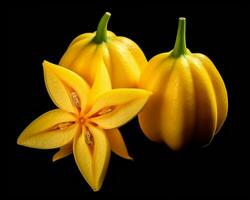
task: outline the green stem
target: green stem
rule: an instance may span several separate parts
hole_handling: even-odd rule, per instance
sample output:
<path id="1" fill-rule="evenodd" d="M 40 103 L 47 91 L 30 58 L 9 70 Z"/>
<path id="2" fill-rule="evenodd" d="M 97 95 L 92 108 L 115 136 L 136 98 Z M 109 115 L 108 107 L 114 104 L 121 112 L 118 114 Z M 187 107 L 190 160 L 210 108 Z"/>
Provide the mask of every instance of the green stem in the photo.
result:
<path id="1" fill-rule="evenodd" d="M 97 29 L 96 34 L 93 40 L 94 42 L 99 44 L 100 43 L 107 41 L 107 27 L 109 19 L 111 15 L 109 12 L 106 12 L 101 19 L 98 25 Z"/>
<path id="2" fill-rule="evenodd" d="M 188 50 L 186 47 L 186 18 L 182 17 L 179 18 L 177 34 L 174 48 L 171 54 L 172 54 L 172 56 L 176 57 L 180 57 L 180 56 L 185 54 L 189 51 Z"/>

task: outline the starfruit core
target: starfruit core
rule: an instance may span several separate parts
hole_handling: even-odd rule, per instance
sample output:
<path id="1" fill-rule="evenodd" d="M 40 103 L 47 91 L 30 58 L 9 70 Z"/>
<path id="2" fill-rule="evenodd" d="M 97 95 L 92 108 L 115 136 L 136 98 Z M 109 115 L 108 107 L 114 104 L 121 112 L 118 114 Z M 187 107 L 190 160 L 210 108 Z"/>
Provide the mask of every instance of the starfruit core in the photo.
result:
<path id="1" fill-rule="evenodd" d="M 111 15 L 110 13 L 106 12 L 101 19 L 98 25 L 96 32 L 92 33 L 86 33 L 82 34 L 74 39 L 70 44 L 68 48 L 60 60 L 59 65 L 70 69 L 78 74 L 87 81 L 90 86 L 92 86 L 95 76 L 97 69 L 100 65 L 104 65 L 108 71 L 111 79 L 112 88 L 134 88 L 138 87 L 139 77 L 140 79 L 141 72 L 147 63 L 146 57 L 140 48 L 136 43 L 129 39 L 125 37 L 120 36 L 116 36 L 113 32 L 107 30 L 107 26 Z"/>
<path id="2" fill-rule="evenodd" d="M 179 23 L 175 45 L 173 50 L 169 52 L 157 55 L 151 59 L 143 72 L 141 76 L 139 87 L 153 92 L 153 93 L 143 111 L 139 113 L 139 123 L 145 135 L 153 141 L 160 142 L 165 142 L 172 150 L 180 150 L 190 144 L 197 146 L 205 146 L 209 144 L 216 133 L 218 133 L 226 118 L 228 110 L 228 98 L 226 88 L 222 78 L 211 60 L 205 55 L 198 53 L 191 53 L 186 47 L 186 18 L 179 18 Z"/>
<path id="3" fill-rule="evenodd" d="M 101 187 L 107 171 L 111 150 L 120 156 L 127 159 L 131 159 L 128 153 L 122 136 L 117 128 L 132 119 L 140 111 L 147 101 L 151 93 L 142 89 L 111 89 L 111 84 L 109 76 L 105 66 L 101 65 L 98 69 L 93 85 L 91 88 L 79 75 L 63 67 L 44 61 L 43 64 L 46 87 L 51 98 L 58 108 L 50 111 L 42 115 L 35 120 L 22 132 L 17 141 L 18 144 L 28 147 L 42 149 L 48 149 L 61 148 L 53 157 L 53 161 L 57 160 L 69 155 L 73 152 L 76 163 L 82 175 L 94 191 L 98 191 Z"/>

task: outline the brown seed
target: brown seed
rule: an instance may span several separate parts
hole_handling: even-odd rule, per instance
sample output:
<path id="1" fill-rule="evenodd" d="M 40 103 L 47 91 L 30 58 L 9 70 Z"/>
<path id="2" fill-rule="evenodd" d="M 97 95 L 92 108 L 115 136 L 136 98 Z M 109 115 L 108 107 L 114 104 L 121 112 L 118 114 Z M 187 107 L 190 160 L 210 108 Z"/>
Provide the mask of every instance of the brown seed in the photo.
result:
<path id="1" fill-rule="evenodd" d="M 61 123 L 60 123 L 56 125 L 57 129 L 64 130 L 69 127 L 69 126 L 73 124 L 73 122 L 63 122 Z"/>
<path id="2" fill-rule="evenodd" d="M 109 113 L 114 110 L 115 107 L 113 106 L 110 106 L 106 107 L 102 109 L 98 112 L 98 115 L 103 115 Z"/>
<path id="3" fill-rule="evenodd" d="M 91 146 L 95 145 L 94 144 L 94 139 L 92 133 L 88 130 L 86 130 L 85 135 L 85 140 L 86 144 L 87 144 Z"/>
<path id="4" fill-rule="evenodd" d="M 80 101 L 79 97 L 76 92 L 71 92 L 71 94 L 72 100 L 75 106 L 79 109 L 81 108 Z"/>

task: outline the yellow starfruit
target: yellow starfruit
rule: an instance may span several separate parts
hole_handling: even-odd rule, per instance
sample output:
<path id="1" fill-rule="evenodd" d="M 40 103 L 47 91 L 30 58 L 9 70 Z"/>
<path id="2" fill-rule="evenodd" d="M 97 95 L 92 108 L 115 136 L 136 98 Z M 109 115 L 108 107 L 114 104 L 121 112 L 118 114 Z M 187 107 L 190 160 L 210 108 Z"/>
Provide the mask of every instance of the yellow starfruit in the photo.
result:
<path id="1" fill-rule="evenodd" d="M 141 72 L 141 71 L 147 63 L 147 61 L 144 54 L 140 48 L 136 43 L 129 39 L 125 37 L 120 36 L 116 36 L 113 32 L 107 30 L 107 25 L 111 14 L 107 12 L 101 19 L 97 28 L 97 31 L 93 33 L 86 33 L 82 34 L 74 39 L 70 44 L 68 48 L 60 60 L 59 65 L 70 69 L 78 74 L 83 78 L 91 85 L 93 84 L 96 72 L 100 65 L 104 64 L 110 76 L 112 84 L 112 88 L 130 88 L 137 87 Z"/>
<path id="2" fill-rule="evenodd" d="M 73 152 L 76 163 L 82 175 L 94 191 L 98 191 L 101 187 L 107 171 L 111 150 L 121 157 L 128 159 L 132 159 L 129 155 L 121 134 L 117 128 L 121 126 L 137 115 L 147 101 L 151 93 L 142 89 L 111 89 L 111 82 L 105 65 L 99 65 L 92 88 L 77 74 L 63 67 L 44 61 L 43 64 L 46 87 L 51 98 L 58 108 L 50 111 L 42 115 L 32 122 L 22 133 L 18 138 L 17 143 L 27 147 L 42 149 L 48 149 L 61 148 L 53 157 L 53 161 L 55 161 L 69 155 Z"/>
<path id="3" fill-rule="evenodd" d="M 139 84 L 140 88 L 146 89 L 153 92 L 153 93 L 144 109 L 139 115 L 139 123 L 145 135 L 153 141 L 164 142 L 175 151 L 183 148 L 190 144 L 194 144 L 199 146 L 203 146 L 209 144 L 214 136 L 221 128 L 226 118 L 228 110 L 228 100 L 226 88 L 222 78 L 211 60 L 205 55 L 198 53 L 191 53 L 186 47 L 186 18 L 179 18 L 179 23 L 175 45 L 173 50 L 169 52 L 157 55 L 150 60 L 146 68 L 142 73 Z"/>

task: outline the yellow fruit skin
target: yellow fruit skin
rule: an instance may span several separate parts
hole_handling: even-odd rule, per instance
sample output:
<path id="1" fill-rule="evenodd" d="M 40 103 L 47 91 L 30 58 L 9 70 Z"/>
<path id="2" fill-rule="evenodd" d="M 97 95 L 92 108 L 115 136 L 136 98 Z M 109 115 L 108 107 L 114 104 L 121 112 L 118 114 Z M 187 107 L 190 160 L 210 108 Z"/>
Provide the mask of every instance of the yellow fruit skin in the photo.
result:
<path id="1" fill-rule="evenodd" d="M 100 43 L 93 42 L 96 35 L 96 33 L 86 33 L 79 36 L 73 40 L 64 54 L 61 59 L 59 65 L 68 68 L 77 73 L 81 76 L 92 86 L 95 76 L 96 69 L 100 64 L 105 64 L 111 78 L 112 86 L 114 88 L 129 88 L 138 87 L 139 78 L 140 78 L 141 71 L 147 63 L 146 57 L 138 45 L 131 40 L 125 37 L 117 36 L 113 33 L 111 31 L 107 31 L 107 40 Z"/>
<path id="2" fill-rule="evenodd" d="M 153 94 L 144 108 L 139 114 L 139 123 L 145 135 L 153 141 L 164 142 L 173 150 L 179 150 L 191 143 L 199 146 L 203 146 L 209 144 L 214 136 L 221 128 L 226 118 L 228 110 L 228 98 L 226 88 L 222 78 L 211 60 L 203 54 L 195 53 L 193 54 L 189 52 L 178 57 L 173 57 L 170 52 L 160 54 L 152 58 L 142 73 L 139 84 L 139 87 L 153 92 Z"/>

